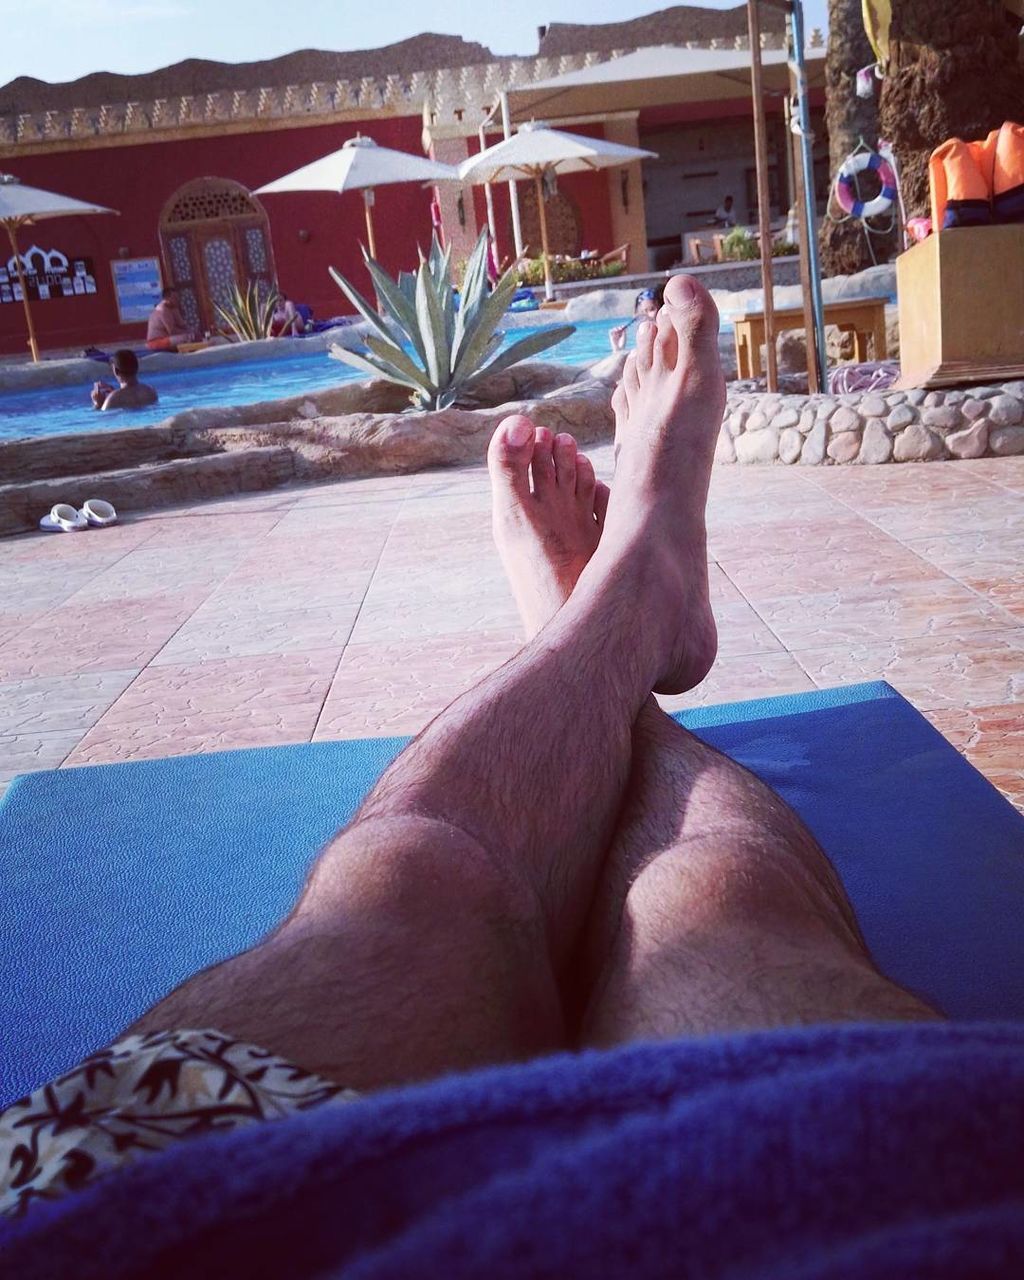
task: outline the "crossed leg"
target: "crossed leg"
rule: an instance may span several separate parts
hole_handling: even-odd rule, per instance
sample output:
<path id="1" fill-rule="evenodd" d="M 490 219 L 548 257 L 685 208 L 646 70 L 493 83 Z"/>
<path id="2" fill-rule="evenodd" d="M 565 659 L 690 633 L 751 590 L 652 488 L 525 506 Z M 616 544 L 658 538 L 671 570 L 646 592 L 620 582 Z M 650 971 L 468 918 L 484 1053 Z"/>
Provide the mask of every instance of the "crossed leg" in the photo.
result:
<path id="1" fill-rule="evenodd" d="M 262 1045 L 322 1075 L 357 1089 L 371 1089 L 489 1063 L 523 1059 L 578 1042 L 578 1028 L 567 1023 L 565 994 L 584 934 L 597 996 L 586 1016 L 585 1035 L 598 1043 L 669 1028 L 622 1008 L 648 980 L 646 935 L 664 970 L 676 932 L 650 933 L 640 895 L 657 882 L 647 832 L 629 814 L 647 804 L 644 775 L 656 792 L 662 753 L 656 742 L 647 774 L 633 759 L 656 710 L 648 706 L 650 690 L 679 691 L 699 684 L 714 659 L 716 635 L 708 601 L 703 511 L 725 392 L 717 357 L 717 316 L 706 291 L 683 277 L 670 283 L 657 327 L 646 326 L 618 395 L 619 432 L 616 490 L 609 502 L 568 437 L 552 442 L 521 419 L 504 424 L 492 448 L 492 472 L 500 479 L 495 530 L 533 638 L 519 655 L 443 712 L 384 774 L 350 826 L 325 849 L 290 919 L 259 946 L 197 975 L 145 1014 L 132 1031 L 208 1026 Z M 683 780 L 653 805 L 662 849 L 674 824 L 681 852 L 695 843 L 686 822 L 702 818 L 695 785 Z M 726 765 L 697 771 L 709 791 L 741 805 L 751 792 L 714 784 L 741 771 Z M 629 785 L 628 821 L 597 891 Z M 684 1006 L 684 989 L 659 988 L 658 1001 Z M 809 883 L 828 866 L 817 852 L 807 855 Z M 704 1023 L 725 1029 L 736 1020 L 710 1009 Z M 748 858 L 735 882 L 749 884 L 757 862 Z M 835 1016 L 831 1008 L 807 1008 L 807 1019 Z M 847 1004 L 845 1016 L 885 1016 Z M 861 969 L 867 957 L 844 938 Z M 776 914 L 783 928 L 790 905 L 783 901 Z M 565 498 L 556 521 L 551 498 Z"/>

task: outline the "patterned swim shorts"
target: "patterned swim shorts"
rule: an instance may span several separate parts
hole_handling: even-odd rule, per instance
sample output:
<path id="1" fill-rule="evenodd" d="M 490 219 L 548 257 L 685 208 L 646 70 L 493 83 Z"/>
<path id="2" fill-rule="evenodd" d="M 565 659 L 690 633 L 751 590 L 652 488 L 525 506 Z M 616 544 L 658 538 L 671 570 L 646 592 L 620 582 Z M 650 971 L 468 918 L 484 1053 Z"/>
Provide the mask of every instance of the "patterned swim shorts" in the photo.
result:
<path id="1" fill-rule="evenodd" d="M 257 1046 L 239 1041 L 214 1030 L 182 1030 L 129 1036 L 90 1056 L 67 1073 L 0 1112 L 0 1213 L 15 1217 L 25 1212 L 33 1201 L 54 1198 L 87 1185 L 101 1175 L 184 1138 L 234 1129 L 257 1121 L 270 1120 L 324 1104 L 356 1101 L 359 1095 L 300 1068 Z"/>

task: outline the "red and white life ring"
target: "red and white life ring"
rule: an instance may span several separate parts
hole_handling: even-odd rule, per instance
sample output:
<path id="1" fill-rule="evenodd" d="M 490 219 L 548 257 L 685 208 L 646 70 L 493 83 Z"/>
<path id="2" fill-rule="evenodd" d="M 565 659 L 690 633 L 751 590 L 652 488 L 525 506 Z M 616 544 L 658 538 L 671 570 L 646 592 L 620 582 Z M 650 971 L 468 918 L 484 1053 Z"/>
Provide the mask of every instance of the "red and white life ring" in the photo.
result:
<path id="1" fill-rule="evenodd" d="M 869 218 L 886 212 L 892 208 L 898 194 L 895 174 L 891 164 L 876 152 L 860 151 L 849 156 L 840 169 L 836 181 L 835 192 L 838 203 L 850 215 L 857 218 Z M 881 185 L 880 193 L 874 199 L 865 202 L 858 199 L 855 176 L 863 171 L 876 171 Z"/>

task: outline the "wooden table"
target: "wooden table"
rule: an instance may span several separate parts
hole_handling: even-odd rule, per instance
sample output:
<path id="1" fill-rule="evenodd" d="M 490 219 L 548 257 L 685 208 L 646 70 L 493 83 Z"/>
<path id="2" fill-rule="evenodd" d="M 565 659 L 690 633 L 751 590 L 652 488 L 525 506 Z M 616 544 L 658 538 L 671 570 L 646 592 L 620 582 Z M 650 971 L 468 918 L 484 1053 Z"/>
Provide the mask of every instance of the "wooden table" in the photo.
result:
<path id="1" fill-rule="evenodd" d="M 856 362 L 860 363 L 868 361 L 868 340 L 873 340 L 875 360 L 884 360 L 887 354 L 885 308 L 888 300 L 884 297 L 873 297 L 824 304 L 824 324 L 837 326 L 843 332 L 853 332 Z M 765 320 L 763 312 L 733 314 L 727 317 L 733 324 L 739 379 L 758 377 L 762 373 L 761 348 L 765 341 Z M 804 313 L 802 308 L 778 309 L 774 312 L 775 336 L 784 331 L 804 329 Z"/>

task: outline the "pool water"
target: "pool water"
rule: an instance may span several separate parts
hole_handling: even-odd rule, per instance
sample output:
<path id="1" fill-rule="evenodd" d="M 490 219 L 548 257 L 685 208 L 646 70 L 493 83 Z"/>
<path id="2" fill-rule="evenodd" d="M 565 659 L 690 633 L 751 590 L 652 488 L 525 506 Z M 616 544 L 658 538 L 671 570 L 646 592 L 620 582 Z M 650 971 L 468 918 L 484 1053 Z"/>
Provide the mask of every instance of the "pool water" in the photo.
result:
<path id="1" fill-rule="evenodd" d="M 315 391 L 365 376 L 319 350 L 271 360 L 232 363 L 221 366 L 146 373 L 144 359 L 140 371 L 143 379 L 158 391 L 159 403 L 144 410 L 99 413 L 92 409 L 89 395 L 94 379 L 111 380 L 107 367 L 97 362 L 95 378 L 76 386 L 51 387 L 24 392 L 0 392 L 0 440 L 148 425 L 179 412 L 202 407 L 232 406 L 288 397 Z M 589 363 L 609 354 L 609 321 L 579 323 L 571 337 L 537 356 L 574 365 Z M 539 330 L 519 327 L 506 332 L 506 344 Z"/>

